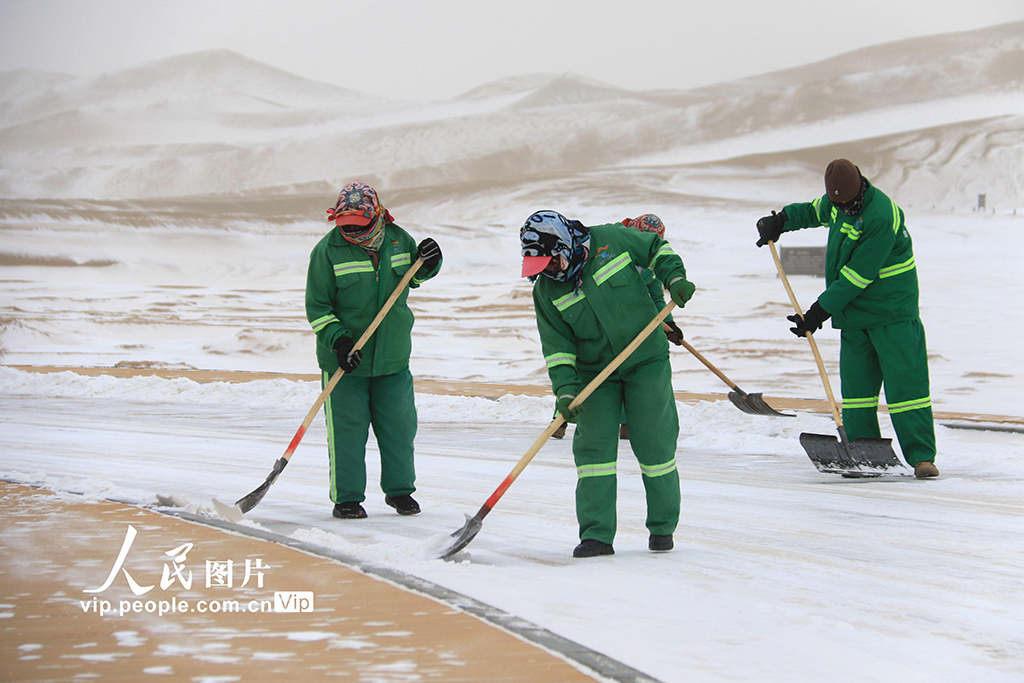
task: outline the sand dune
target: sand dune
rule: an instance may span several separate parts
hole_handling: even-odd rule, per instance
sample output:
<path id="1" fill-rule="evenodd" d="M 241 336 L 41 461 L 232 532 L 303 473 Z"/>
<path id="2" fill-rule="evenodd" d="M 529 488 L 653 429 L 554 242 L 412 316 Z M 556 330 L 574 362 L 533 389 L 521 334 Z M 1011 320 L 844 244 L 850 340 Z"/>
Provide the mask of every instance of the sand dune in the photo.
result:
<path id="1" fill-rule="evenodd" d="M 35 73 L 0 74 L 0 196 L 117 199 L 248 192 L 314 184 L 334 186 L 351 177 L 370 177 L 395 189 L 492 181 L 514 184 L 524 177 L 568 176 L 610 168 L 730 163 L 741 167 L 751 156 L 783 153 L 778 159 L 821 157 L 816 151 L 839 148 L 887 179 L 894 194 L 906 191 L 921 205 L 970 205 L 981 185 L 997 205 L 1016 206 L 1024 156 L 1024 77 L 1019 67 L 1024 48 L 1024 22 L 973 31 L 922 38 L 863 49 L 803 67 L 687 91 L 632 91 L 572 75 L 525 75 L 484 84 L 446 102 L 422 103 L 390 101 L 303 79 L 231 52 L 216 50 L 163 59 L 87 80 Z M 937 179 L 929 189 L 920 178 Z"/>

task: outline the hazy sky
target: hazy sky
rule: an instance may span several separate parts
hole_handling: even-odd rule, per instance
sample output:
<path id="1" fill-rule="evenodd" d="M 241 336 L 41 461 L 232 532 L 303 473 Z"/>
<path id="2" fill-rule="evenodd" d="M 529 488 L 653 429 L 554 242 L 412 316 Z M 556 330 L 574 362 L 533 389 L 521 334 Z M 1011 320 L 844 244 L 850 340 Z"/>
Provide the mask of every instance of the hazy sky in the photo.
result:
<path id="1" fill-rule="evenodd" d="M 27 67 L 88 77 L 164 57 L 213 48 L 226 48 L 298 75 L 373 94 L 414 99 L 444 99 L 496 78 L 519 74 L 572 72 L 631 89 L 687 88 L 812 62 L 857 48 L 909 37 L 964 30 L 1024 19 L 1024 0 L 653 0 L 331 0 L 0 0 L 0 72 Z"/>

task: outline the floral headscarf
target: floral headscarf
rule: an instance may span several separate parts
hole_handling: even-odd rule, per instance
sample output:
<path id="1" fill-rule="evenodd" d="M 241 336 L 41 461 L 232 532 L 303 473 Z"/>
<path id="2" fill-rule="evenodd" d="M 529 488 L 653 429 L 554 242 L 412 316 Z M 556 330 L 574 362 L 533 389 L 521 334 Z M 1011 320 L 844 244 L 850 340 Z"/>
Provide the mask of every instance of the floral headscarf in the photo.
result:
<path id="1" fill-rule="evenodd" d="M 632 219 L 629 218 L 623 219 L 622 224 L 627 227 L 632 227 L 647 232 L 653 232 L 663 239 L 665 238 L 665 225 L 659 217 L 653 214 L 644 214 Z"/>
<path id="2" fill-rule="evenodd" d="M 380 203 L 377 193 L 369 184 L 357 180 L 348 184 L 341 190 L 335 206 L 327 210 L 329 220 L 334 222 L 344 239 L 365 249 L 377 251 L 383 240 L 385 222 L 393 220 L 390 214 Z"/>

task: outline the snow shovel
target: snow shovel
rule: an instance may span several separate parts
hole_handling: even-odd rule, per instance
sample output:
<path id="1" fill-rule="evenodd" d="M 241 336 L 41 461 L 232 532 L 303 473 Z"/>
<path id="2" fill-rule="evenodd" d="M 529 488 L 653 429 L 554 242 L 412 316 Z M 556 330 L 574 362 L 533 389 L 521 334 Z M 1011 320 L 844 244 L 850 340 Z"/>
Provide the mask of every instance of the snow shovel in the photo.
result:
<path id="1" fill-rule="evenodd" d="M 794 417 L 796 415 L 783 413 L 772 408 L 765 402 L 761 393 L 748 394 L 741 389 L 705 358 L 691 345 L 684 338 L 682 345 L 732 390 L 728 395 L 729 399 L 737 408 L 746 413 L 756 415 Z"/>
<path id="2" fill-rule="evenodd" d="M 472 518 L 466 515 L 466 524 L 449 536 L 455 539 L 440 555 L 438 559 L 447 559 L 466 547 L 480 531 L 483 519 L 493 508 L 506 491 L 558 428 L 566 420 L 558 413 L 550 424 Z M 584 388 L 570 404 L 569 409 L 578 407 L 608 378 L 663 321 L 676 305 L 673 301 L 666 305 L 644 329 Z"/>
<path id="3" fill-rule="evenodd" d="M 346 374 L 340 367 L 334 374 L 310 410 L 281 458 L 276 461 L 270 473 L 262 484 L 250 493 L 238 500 L 235 504 L 243 513 L 250 511 L 259 503 L 284 469 L 319 410 L 344 374 Z M 416 273 L 424 263 L 422 259 L 417 259 L 408 270 L 368 327 L 353 346 L 353 350 L 361 349 L 365 345 Z"/>
<path id="4" fill-rule="evenodd" d="M 812 349 L 838 431 L 839 437 L 805 433 L 800 434 L 800 442 L 817 469 L 824 473 L 836 473 L 850 478 L 880 476 L 892 470 L 905 469 L 892 448 L 891 439 L 879 438 L 860 438 L 850 441 L 847 436 L 839 409 L 828 378 L 820 352 L 812 333 L 808 332 L 806 336 Z M 803 313 L 784 271 L 773 240 L 768 242 L 775 264 L 797 315 L 803 320 Z"/>

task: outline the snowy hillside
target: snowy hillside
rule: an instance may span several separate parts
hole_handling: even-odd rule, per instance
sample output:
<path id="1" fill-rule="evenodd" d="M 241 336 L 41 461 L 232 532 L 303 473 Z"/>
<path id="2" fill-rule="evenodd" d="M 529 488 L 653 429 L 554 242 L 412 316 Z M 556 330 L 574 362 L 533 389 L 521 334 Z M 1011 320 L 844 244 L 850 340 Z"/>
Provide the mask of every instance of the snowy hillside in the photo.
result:
<path id="1" fill-rule="evenodd" d="M 19 69 L 14 71 L 0 73 L 0 102 L 33 95 L 45 89 L 67 81 L 75 80 L 74 76 L 30 69 Z"/>
<path id="2" fill-rule="evenodd" d="M 1024 159 L 1024 22 L 963 33 L 915 39 L 861 50 L 807 66 L 689 91 L 631 91 L 568 74 L 519 76 L 485 84 L 446 102 L 421 103 L 390 101 L 360 94 L 358 82 L 350 90 L 303 79 L 224 50 L 181 55 L 89 79 L 37 79 L 33 89 L 24 74 L 0 103 L 0 197 L 131 198 L 226 193 L 368 177 L 393 189 L 481 182 L 516 182 L 522 175 L 567 175 L 609 168 L 692 165 L 729 160 L 748 167 L 747 155 L 785 152 L 786 159 L 805 149 L 816 164 L 830 145 L 850 145 L 851 156 L 865 158 L 865 172 L 884 175 L 896 197 L 905 183 L 916 204 L 970 206 L 981 189 L 995 206 L 1016 206 Z M 930 191 L 922 189 L 921 178 L 938 180 Z M 979 144 L 960 150 L 959 140 L 967 138 Z"/>

